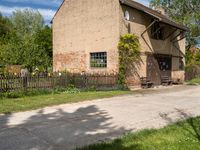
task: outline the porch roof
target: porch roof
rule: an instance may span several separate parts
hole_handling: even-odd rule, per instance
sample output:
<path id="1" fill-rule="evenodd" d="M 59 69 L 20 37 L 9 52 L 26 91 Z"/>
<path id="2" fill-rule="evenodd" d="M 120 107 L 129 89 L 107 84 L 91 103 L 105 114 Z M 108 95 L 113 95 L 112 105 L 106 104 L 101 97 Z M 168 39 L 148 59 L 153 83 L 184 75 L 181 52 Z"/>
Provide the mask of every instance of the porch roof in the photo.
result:
<path id="1" fill-rule="evenodd" d="M 153 17 L 159 20 L 159 21 L 174 27 L 180 29 L 184 31 L 189 31 L 189 29 L 185 26 L 177 23 L 173 21 L 166 16 L 154 10 L 139 3 L 132 0 L 120 0 L 121 3 L 125 5 L 129 6 L 145 13 L 148 14 Z"/>

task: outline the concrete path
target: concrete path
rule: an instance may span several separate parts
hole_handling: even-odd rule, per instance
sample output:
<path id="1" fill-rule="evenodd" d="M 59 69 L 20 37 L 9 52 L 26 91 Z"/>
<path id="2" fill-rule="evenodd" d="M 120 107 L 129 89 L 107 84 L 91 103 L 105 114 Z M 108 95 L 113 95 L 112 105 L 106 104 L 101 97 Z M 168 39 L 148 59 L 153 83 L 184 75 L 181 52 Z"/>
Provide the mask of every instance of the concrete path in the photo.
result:
<path id="1" fill-rule="evenodd" d="M 140 92 L 136 94 L 104 99 L 73 104 L 68 104 L 45 108 L 43 109 L 0 116 L 0 150 L 66 150 L 97 142 L 99 142 L 117 137 L 131 131 L 135 131 L 146 128 L 158 128 L 170 123 L 178 119 L 187 117 L 200 115 L 200 86 L 183 86 L 179 87 L 167 88 L 163 90 L 148 90 Z"/>

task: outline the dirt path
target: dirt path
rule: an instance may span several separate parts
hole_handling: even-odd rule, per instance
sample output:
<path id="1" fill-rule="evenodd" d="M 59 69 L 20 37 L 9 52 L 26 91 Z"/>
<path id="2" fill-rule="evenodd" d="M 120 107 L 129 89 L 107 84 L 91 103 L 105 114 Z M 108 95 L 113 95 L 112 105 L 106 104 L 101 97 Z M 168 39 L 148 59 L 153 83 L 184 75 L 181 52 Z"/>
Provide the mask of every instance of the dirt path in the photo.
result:
<path id="1" fill-rule="evenodd" d="M 68 104 L 51 107 L 49 107 L 42 109 L 0 116 L 0 150 L 62 150 L 71 149 L 92 143 L 101 142 L 101 141 L 118 137 L 128 132 L 140 130 L 146 128 L 159 128 L 173 122 L 178 119 L 183 119 L 192 116 L 200 115 L 200 86 L 177 86 L 177 87 L 149 90 L 138 91 L 134 94 L 115 97 L 73 104 Z"/>

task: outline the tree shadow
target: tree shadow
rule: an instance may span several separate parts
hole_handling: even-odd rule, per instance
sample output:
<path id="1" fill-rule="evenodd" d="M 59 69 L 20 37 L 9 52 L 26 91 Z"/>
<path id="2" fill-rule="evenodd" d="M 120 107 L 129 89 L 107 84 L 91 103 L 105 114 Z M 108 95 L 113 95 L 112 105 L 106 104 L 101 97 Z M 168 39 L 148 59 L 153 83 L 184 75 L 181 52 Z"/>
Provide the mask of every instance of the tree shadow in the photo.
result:
<path id="1" fill-rule="evenodd" d="M 114 140 L 114 141 L 110 143 L 106 143 L 93 145 L 87 146 L 76 150 L 141 150 L 140 146 L 139 145 L 134 143 L 134 144 L 127 146 L 126 146 L 122 140 L 123 139 L 118 139 Z"/>
<path id="2" fill-rule="evenodd" d="M 112 117 L 105 111 L 100 109 L 94 105 L 88 106 L 70 110 L 62 109 L 58 109 L 55 111 L 50 112 L 44 109 L 41 110 L 25 119 L 20 119 L 23 120 L 19 123 L 11 123 L 14 116 L 11 114 L 0 117 L 0 128 L 1 126 L 0 135 L 0 149 L 19 150 L 41 150 L 46 149 L 50 150 L 59 149 L 59 150 L 66 149 L 73 149 L 87 145 L 98 143 L 116 138 L 131 131 L 122 127 L 117 126 L 112 123 Z M 16 122 L 19 120 L 14 118 Z M 118 140 L 118 147 L 120 144 Z"/>
<path id="3" fill-rule="evenodd" d="M 129 64 L 128 63 L 128 68 L 126 76 L 126 81 L 128 86 L 139 85 L 140 85 L 140 79 L 143 75 L 140 73 L 142 68 L 143 66 L 144 68 L 144 60 L 143 62 L 142 58 L 140 54 L 138 54 L 134 62 L 133 62 Z"/>
<path id="4" fill-rule="evenodd" d="M 175 124 L 178 125 L 180 127 L 195 138 L 200 142 L 200 121 L 199 119 L 195 119 L 193 115 L 189 113 L 188 114 L 185 110 L 181 109 L 177 109 L 177 107 L 175 110 L 177 114 L 178 112 L 178 118 L 180 118 L 179 120 L 183 121 L 184 119 L 186 123 L 185 125 L 183 122 L 177 122 L 175 121 L 178 121 L 173 118 L 169 116 L 169 114 L 164 113 L 160 113 L 160 117 L 162 118 L 170 124 L 175 122 L 177 123 Z"/>

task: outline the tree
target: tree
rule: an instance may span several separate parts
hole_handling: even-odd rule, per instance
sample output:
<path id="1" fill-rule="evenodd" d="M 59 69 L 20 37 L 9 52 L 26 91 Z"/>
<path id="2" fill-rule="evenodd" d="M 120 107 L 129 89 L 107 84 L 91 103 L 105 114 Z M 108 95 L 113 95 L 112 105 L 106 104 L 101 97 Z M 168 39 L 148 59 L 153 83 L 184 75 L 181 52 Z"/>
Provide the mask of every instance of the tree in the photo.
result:
<path id="1" fill-rule="evenodd" d="M 31 9 L 28 9 L 24 10 L 18 10 L 14 11 L 11 17 L 11 20 L 15 30 L 18 35 L 23 37 L 24 36 L 28 35 L 32 36 L 33 35 L 42 29 L 44 25 L 44 20 L 41 14 L 37 11 Z"/>
<path id="2" fill-rule="evenodd" d="M 48 57 L 48 53 L 46 51 L 44 47 L 42 47 L 37 43 L 36 42 L 34 37 L 26 37 L 26 38 L 23 44 L 25 51 L 23 53 L 23 66 L 28 68 L 31 73 L 35 67 L 40 68 L 43 70 L 44 70 L 49 66 L 50 62 L 50 58 Z"/>
<path id="3" fill-rule="evenodd" d="M 1 62 L 7 65 L 21 65 L 29 69 L 30 73 L 35 67 L 40 68 L 44 70 L 45 69 L 49 66 L 51 65 L 52 51 L 52 35 L 51 28 L 47 26 L 44 26 L 44 20 L 40 13 L 37 11 L 35 11 L 27 9 L 27 10 L 20 11 L 22 10 L 16 10 L 12 15 L 10 18 L 10 22 L 12 25 L 12 30 L 11 30 L 9 39 L 7 40 L 6 41 L 4 45 L 0 46 L 1 51 L 0 54 Z"/>
<path id="4" fill-rule="evenodd" d="M 0 14 L 0 66 L 4 65 L 5 64 L 4 59 L 4 53 L 3 49 L 5 48 L 6 44 L 10 37 L 13 27 L 11 21 L 10 22 L 9 18 L 2 16 L 1 12 Z"/>
<path id="5" fill-rule="evenodd" d="M 150 2 L 150 6 L 154 8 L 160 6 L 161 6 L 165 9 L 168 16 L 175 21 L 182 24 L 186 25 L 190 30 L 190 32 L 188 32 L 186 36 L 187 36 L 188 49 L 192 46 L 197 44 L 198 40 L 197 40 L 200 35 L 200 12 L 199 1 L 195 0 L 151 0 Z"/>
<path id="6" fill-rule="evenodd" d="M 2 38 L 6 36 L 8 33 L 9 35 L 9 33 L 12 29 L 12 25 L 9 19 L 5 17 L 4 18 L 0 12 L 0 40 L 4 40 Z"/>
<path id="7" fill-rule="evenodd" d="M 46 25 L 43 29 L 38 32 L 37 33 L 35 37 L 35 39 L 36 43 L 40 46 L 39 47 L 45 50 L 49 57 L 50 58 L 52 58 L 53 53 L 52 50 L 52 28 Z"/>

